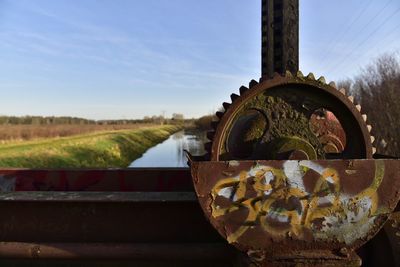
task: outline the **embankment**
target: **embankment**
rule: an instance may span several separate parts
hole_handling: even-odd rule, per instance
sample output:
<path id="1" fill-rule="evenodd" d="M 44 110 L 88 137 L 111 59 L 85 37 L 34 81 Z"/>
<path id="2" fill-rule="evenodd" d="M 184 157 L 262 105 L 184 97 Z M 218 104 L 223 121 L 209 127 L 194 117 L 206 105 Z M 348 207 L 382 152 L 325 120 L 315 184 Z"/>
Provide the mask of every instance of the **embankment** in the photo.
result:
<path id="1" fill-rule="evenodd" d="M 0 145 L 0 167 L 9 168 L 98 168 L 127 167 L 134 160 L 138 158 L 149 148 L 165 140 L 173 133 L 181 129 L 181 126 L 168 125 L 147 127 L 138 129 L 101 132 L 55 139 L 49 139 L 38 141 L 34 141 L 20 142 L 13 144 Z"/>

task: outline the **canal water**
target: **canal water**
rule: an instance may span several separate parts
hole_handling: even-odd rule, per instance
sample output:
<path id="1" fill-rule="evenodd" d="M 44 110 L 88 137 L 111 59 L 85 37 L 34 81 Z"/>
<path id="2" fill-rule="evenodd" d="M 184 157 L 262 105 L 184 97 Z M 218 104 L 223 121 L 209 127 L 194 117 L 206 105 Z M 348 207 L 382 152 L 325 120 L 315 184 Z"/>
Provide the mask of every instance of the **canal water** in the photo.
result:
<path id="1" fill-rule="evenodd" d="M 204 142 L 207 142 L 206 133 L 198 130 L 183 130 L 172 135 L 165 141 L 151 148 L 144 153 L 142 157 L 132 162 L 129 167 L 188 167 L 186 155 L 184 151 L 185 150 L 189 151 L 192 155 L 197 156 L 205 154 L 204 146 Z"/>

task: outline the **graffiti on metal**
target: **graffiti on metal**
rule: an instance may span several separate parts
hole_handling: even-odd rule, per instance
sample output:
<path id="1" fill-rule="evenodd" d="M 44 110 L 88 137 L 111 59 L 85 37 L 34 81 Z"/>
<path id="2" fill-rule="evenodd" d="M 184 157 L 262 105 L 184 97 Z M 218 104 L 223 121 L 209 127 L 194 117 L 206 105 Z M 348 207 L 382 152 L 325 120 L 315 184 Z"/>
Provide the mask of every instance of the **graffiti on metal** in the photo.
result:
<path id="1" fill-rule="evenodd" d="M 370 231 L 373 226 L 378 206 L 378 196 L 377 191 L 383 179 L 384 173 L 384 167 L 383 162 L 377 162 L 374 180 L 371 185 L 356 195 L 343 194 L 340 189 L 340 176 L 334 168 L 325 168 L 311 161 L 285 161 L 282 170 L 264 165 L 257 165 L 246 171 L 242 171 L 239 175 L 221 180 L 216 184 L 212 191 L 212 216 L 216 218 L 238 210 L 244 206 L 248 211 L 248 215 L 241 226 L 227 237 L 229 242 L 235 242 L 248 230 L 258 225 L 271 235 L 289 235 L 303 239 L 305 235 L 311 234 L 317 239 L 335 238 L 339 241 L 349 244 L 360 238 Z M 314 180 L 314 185 L 307 188 L 304 181 L 308 177 Z"/>

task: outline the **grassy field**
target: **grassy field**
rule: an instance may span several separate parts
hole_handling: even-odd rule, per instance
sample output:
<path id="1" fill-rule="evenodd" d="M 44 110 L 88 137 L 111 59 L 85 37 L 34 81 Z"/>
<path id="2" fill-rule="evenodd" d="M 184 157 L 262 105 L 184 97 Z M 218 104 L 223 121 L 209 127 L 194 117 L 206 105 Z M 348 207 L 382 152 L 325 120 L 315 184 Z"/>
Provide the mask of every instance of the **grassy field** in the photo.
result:
<path id="1" fill-rule="evenodd" d="M 148 126 L 155 126 L 155 124 L 146 123 L 136 123 L 132 124 L 113 124 L 115 125 L 85 124 L 82 125 L 78 124 L 69 124 L 39 125 L 0 125 L 0 144 L 10 143 L 14 143 L 18 141 L 22 141 L 53 138 L 64 137 L 86 134 L 97 132 L 111 131 L 122 130 L 129 130 L 142 128 Z"/>
<path id="2" fill-rule="evenodd" d="M 145 127 L 137 129 L 110 131 L 99 132 L 62 138 L 56 138 L 41 140 L 10 143 L 0 145 L 0 167 L 31 168 L 96 168 L 127 167 L 131 162 L 139 157 L 149 148 L 161 142 L 166 139 L 173 133 L 179 130 L 180 126 L 167 125 L 162 126 L 157 126 Z"/>

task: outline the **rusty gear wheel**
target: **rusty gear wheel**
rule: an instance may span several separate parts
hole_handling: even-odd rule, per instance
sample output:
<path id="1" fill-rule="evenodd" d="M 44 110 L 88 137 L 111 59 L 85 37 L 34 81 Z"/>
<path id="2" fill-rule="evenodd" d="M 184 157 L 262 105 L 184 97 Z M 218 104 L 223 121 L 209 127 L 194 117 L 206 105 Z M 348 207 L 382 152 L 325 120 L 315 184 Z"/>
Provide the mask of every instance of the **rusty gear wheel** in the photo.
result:
<path id="1" fill-rule="evenodd" d="M 251 81 L 248 88 L 243 86 L 240 89 L 240 95 L 231 94 L 232 103 L 223 103 L 225 112 L 216 112 L 219 121 L 211 123 L 214 130 L 207 134 L 211 142 L 205 145 L 210 161 L 246 160 L 323 159 L 371 159 L 376 150 L 372 145 L 374 137 L 370 135 L 371 126 L 367 125 L 367 116 L 360 113 L 361 109 L 360 105 L 355 105 L 353 97 L 347 96 L 344 89 L 338 90 L 334 83 L 327 84 L 322 76 L 317 81 L 312 73 L 305 77 L 300 71 L 295 76 L 288 72 L 284 77 L 277 74 L 271 79 L 259 82 Z"/>

